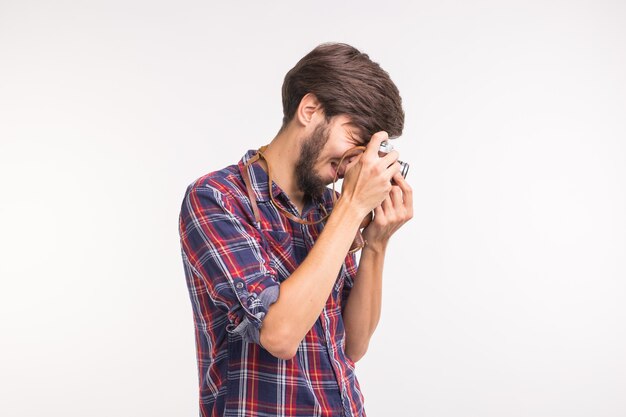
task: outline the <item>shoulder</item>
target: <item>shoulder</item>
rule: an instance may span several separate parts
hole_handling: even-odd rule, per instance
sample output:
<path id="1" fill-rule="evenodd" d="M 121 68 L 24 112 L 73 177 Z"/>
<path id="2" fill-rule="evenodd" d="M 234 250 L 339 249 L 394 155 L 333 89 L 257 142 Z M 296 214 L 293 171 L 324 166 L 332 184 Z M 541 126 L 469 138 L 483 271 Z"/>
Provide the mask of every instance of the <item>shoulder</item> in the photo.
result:
<path id="1" fill-rule="evenodd" d="M 239 200 L 247 197 L 246 189 L 239 169 L 238 164 L 233 164 L 223 168 L 206 174 L 198 178 L 188 185 L 185 194 L 185 199 L 189 199 L 189 196 L 211 194 L 217 198 L 229 200 Z"/>
<path id="2" fill-rule="evenodd" d="M 239 169 L 238 164 L 233 164 L 220 169 L 206 174 L 198 178 L 187 186 L 183 200 L 183 211 L 191 211 L 195 212 L 213 209 L 224 210 L 238 217 L 249 218 L 248 209 L 250 205 L 245 185 L 241 176 Z"/>

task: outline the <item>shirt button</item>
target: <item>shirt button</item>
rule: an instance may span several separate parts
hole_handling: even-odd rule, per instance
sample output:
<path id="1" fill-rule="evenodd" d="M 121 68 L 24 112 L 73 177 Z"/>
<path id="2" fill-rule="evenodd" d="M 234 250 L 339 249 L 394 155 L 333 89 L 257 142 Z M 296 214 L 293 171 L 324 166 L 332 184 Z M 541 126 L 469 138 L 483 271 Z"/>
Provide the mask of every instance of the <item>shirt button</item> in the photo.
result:
<path id="1" fill-rule="evenodd" d="M 242 282 L 238 282 L 236 285 L 237 290 L 238 289 L 242 289 L 244 285 Z"/>

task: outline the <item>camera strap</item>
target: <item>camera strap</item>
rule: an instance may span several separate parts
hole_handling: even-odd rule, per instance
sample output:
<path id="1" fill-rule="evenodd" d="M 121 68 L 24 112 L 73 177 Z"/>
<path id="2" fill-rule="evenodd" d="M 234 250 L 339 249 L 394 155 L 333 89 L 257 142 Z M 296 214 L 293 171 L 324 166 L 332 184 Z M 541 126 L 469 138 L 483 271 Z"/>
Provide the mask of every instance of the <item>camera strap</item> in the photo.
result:
<path id="1" fill-rule="evenodd" d="M 269 194 L 271 200 L 275 207 L 279 209 L 285 216 L 297 223 L 309 225 L 317 224 L 326 220 L 330 215 L 325 208 L 323 204 L 319 205 L 324 214 L 321 219 L 313 221 L 308 221 L 297 216 L 283 208 L 274 200 L 272 190 L 272 178 L 270 165 L 263 153 L 266 149 L 268 145 L 264 145 L 259 148 L 254 156 L 253 156 L 245 163 L 244 168 L 240 170 L 244 181 L 257 225 L 260 225 L 261 219 L 257 204 L 256 196 L 252 187 L 249 171 L 249 166 L 263 158 L 267 167 Z M 372 213 L 370 213 L 361 224 L 349 251 L 350 254 L 363 248 L 367 243 L 364 239 L 360 230 L 368 225 L 372 219 Z M 365 146 L 358 146 L 345 152 L 338 166 L 342 165 L 344 159 L 358 149 L 365 149 Z M 338 172 L 336 172 L 333 182 L 332 202 L 334 207 L 337 200 L 335 189 L 335 184 L 338 178 Z"/>

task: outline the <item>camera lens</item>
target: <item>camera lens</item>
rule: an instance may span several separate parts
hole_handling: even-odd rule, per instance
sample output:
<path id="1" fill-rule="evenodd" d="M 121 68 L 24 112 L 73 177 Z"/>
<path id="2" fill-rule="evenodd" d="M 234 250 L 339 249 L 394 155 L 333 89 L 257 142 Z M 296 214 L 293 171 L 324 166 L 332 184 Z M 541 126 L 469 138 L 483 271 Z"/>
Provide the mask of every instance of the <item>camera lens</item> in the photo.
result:
<path id="1" fill-rule="evenodd" d="M 401 174 L 405 179 L 409 169 L 409 164 L 399 160 L 397 161 L 401 166 Z"/>

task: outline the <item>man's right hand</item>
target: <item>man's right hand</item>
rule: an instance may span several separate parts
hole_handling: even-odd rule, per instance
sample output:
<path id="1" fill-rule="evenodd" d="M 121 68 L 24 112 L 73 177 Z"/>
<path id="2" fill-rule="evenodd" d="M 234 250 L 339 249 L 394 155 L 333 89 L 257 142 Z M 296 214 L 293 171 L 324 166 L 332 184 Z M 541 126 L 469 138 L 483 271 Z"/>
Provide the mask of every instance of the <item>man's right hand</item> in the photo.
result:
<path id="1" fill-rule="evenodd" d="M 393 150 L 382 157 L 378 156 L 381 142 L 388 140 L 388 133 L 381 131 L 373 135 L 364 152 L 355 158 L 347 165 L 343 181 L 341 197 L 347 199 L 353 208 L 359 212 L 363 217 L 381 204 L 389 194 L 392 188 L 391 180 L 395 174 L 401 172 L 401 165 L 397 162 L 399 155 L 397 151 Z"/>

